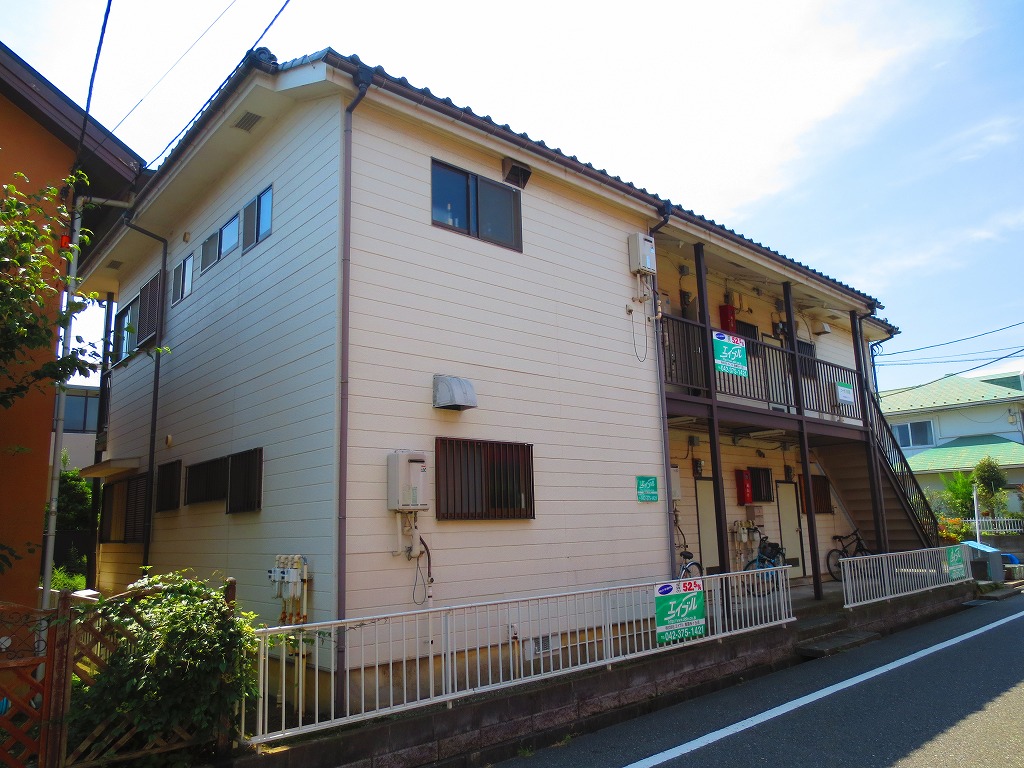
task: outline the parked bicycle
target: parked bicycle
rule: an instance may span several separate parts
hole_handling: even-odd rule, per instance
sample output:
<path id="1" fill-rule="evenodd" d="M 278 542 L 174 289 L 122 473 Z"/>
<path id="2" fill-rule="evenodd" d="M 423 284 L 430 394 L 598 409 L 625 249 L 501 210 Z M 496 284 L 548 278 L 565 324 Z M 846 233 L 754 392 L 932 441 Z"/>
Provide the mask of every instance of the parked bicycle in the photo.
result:
<path id="1" fill-rule="evenodd" d="M 681 563 L 678 576 L 678 580 L 683 580 L 703 577 L 703 572 L 702 565 L 694 559 L 694 554 L 686 548 L 686 543 L 684 538 L 683 545 L 684 549 L 679 552 Z"/>
<path id="2" fill-rule="evenodd" d="M 867 547 L 858 530 L 854 528 L 853 532 L 844 536 L 835 535 L 831 538 L 837 543 L 837 547 L 828 551 L 826 555 L 826 567 L 835 581 L 842 581 L 842 571 L 840 559 L 845 558 L 873 554 Z"/>
<path id="3" fill-rule="evenodd" d="M 781 544 L 769 541 L 768 536 L 764 535 L 756 525 L 752 530 L 760 538 L 756 557 L 746 564 L 743 571 L 755 571 L 754 575 L 747 580 L 747 591 L 752 594 L 759 595 L 765 595 L 778 590 L 783 573 L 777 569 L 785 564 L 785 551 Z"/>

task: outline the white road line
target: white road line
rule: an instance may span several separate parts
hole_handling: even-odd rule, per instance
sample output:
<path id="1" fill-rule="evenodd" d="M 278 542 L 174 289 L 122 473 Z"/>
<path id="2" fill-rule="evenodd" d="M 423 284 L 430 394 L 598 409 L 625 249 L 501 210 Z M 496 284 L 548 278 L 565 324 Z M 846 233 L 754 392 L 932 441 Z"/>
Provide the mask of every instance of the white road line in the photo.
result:
<path id="1" fill-rule="evenodd" d="M 651 768 L 793 711 L 804 706 L 849 688 L 1001 626 L 1024 616 L 1023 611 L 961 635 L 942 642 L 841 682 L 834 684 L 690 741 L 628 765 L 623 768 Z"/>

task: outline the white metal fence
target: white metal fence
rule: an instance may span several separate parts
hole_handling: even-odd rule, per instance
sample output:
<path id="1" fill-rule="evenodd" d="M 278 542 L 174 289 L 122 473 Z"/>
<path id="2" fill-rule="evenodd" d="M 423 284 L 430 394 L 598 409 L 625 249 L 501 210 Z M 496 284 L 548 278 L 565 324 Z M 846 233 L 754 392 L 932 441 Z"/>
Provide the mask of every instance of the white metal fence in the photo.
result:
<path id="1" fill-rule="evenodd" d="M 657 584 L 644 584 L 311 624 L 257 630 L 260 697 L 244 706 L 242 728 L 250 743 L 257 744 L 418 707 L 668 650 L 684 643 L 690 644 L 785 623 L 793 619 L 788 566 L 756 571 L 708 576 L 703 579 L 707 621 L 705 637 L 659 644 L 656 637 L 655 598 Z"/>
<path id="2" fill-rule="evenodd" d="M 1012 518 L 980 518 L 978 527 L 982 533 L 1019 534 L 1024 533 L 1024 519 Z M 969 518 L 964 521 L 974 528 L 975 521 Z"/>
<path id="3" fill-rule="evenodd" d="M 845 608 L 923 591 L 951 584 L 971 579 L 970 557 L 966 544 L 957 544 L 952 546 L 876 555 L 862 556 L 840 559 Z"/>

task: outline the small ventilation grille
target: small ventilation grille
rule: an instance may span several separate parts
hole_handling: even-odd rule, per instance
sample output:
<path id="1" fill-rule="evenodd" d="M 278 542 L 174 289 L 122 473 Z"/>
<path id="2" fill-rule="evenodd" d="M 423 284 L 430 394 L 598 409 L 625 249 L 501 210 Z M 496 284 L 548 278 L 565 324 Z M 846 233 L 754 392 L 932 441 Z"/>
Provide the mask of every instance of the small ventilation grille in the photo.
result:
<path id="1" fill-rule="evenodd" d="M 123 266 L 123 262 L 116 260 L 111 260 L 106 266 L 110 269 L 115 270 L 119 270 Z"/>
<path id="2" fill-rule="evenodd" d="M 247 132 L 251 132 L 253 128 L 257 125 L 259 121 L 263 119 L 263 116 L 246 111 L 240 119 L 233 126 Z"/>

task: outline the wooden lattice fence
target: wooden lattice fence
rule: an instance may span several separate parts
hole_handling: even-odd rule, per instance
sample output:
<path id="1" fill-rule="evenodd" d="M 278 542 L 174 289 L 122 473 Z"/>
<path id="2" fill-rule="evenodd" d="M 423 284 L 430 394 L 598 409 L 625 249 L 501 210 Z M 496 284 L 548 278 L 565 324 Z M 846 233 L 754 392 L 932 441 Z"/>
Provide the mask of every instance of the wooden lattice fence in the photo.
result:
<path id="1" fill-rule="evenodd" d="M 58 766 L 62 764 L 63 752 L 61 720 L 68 704 L 71 619 L 70 595 L 62 594 L 56 610 L 35 610 L 22 606 L 5 603 L 0 604 L 0 764 L 14 768 L 26 766 Z"/>
<path id="2" fill-rule="evenodd" d="M 115 713 L 85 729 L 80 723 L 89 720 L 71 708 L 84 706 L 80 688 L 92 686 L 105 671 L 115 653 L 136 642 L 137 634 L 153 629 L 137 604 L 157 589 L 130 591 L 98 604 L 72 607 L 69 594 L 63 592 L 56 610 L 41 611 L 8 604 L 0 604 L 0 765 L 12 768 L 88 768 L 101 765 L 128 764 L 142 756 L 185 749 L 201 743 L 186 722 L 153 739 L 139 733 L 127 713 Z M 226 599 L 234 602 L 234 583 L 230 580 Z M 223 737 L 216 744 L 221 751 L 229 746 Z"/>

